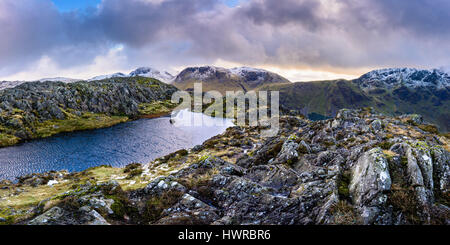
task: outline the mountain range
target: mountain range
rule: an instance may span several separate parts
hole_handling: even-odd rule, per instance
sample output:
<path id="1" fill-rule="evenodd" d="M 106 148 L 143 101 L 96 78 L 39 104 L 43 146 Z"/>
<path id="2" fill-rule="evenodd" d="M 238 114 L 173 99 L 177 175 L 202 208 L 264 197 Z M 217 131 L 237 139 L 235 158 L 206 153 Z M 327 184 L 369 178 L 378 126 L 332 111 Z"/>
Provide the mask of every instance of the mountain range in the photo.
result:
<path id="1" fill-rule="evenodd" d="M 448 74 L 439 70 L 423 70 L 407 68 L 390 69 L 376 70 L 365 74 L 355 80 L 340 80 L 305 82 L 282 84 L 276 84 L 260 87 L 259 89 L 280 91 L 280 103 L 289 109 L 298 111 L 312 119 L 321 119 L 334 117 L 339 109 L 346 108 L 374 107 L 378 111 L 390 115 L 413 114 L 422 114 L 427 121 L 438 125 L 442 131 L 450 131 L 450 78 Z"/>
<path id="2" fill-rule="evenodd" d="M 393 68 L 376 70 L 369 72 L 354 80 L 336 80 L 301 82 L 293 83 L 287 79 L 273 72 L 249 67 L 242 67 L 229 69 L 212 66 L 203 66 L 199 67 L 188 67 L 175 76 L 167 72 L 161 71 L 148 67 L 140 67 L 127 75 L 123 73 L 116 73 L 108 75 L 97 76 L 87 80 L 92 81 L 118 77 L 132 77 L 139 76 L 153 78 L 173 85 L 182 90 L 192 90 L 194 83 L 201 82 L 203 91 L 217 90 L 223 94 L 227 91 L 242 91 L 257 90 L 280 91 L 280 104 L 290 110 L 297 111 L 313 120 L 334 117 L 339 109 L 346 108 L 352 108 L 373 107 L 378 111 L 391 115 L 410 114 L 415 113 L 423 115 L 427 121 L 438 125 L 442 131 L 450 131 L 450 75 L 443 71 L 437 69 L 425 70 L 410 68 Z M 39 81 L 61 81 L 68 83 L 79 81 L 79 79 L 61 78 L 40 79 Z M 0 82 L 0 89 L 16 86 L 24 82 L 20 81 L 14 82 Z"/>

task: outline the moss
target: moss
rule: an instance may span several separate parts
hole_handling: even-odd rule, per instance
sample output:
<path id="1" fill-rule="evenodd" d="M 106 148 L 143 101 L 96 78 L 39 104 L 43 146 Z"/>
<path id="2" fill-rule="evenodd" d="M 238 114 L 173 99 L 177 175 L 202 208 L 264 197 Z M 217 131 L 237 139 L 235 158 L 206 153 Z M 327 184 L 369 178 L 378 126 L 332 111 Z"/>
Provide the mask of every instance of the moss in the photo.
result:
<path id="1" fill-rule="evenodd" d="M 330 147 L 336 144 L 332 141 L 325 140 L 324 142 L 323 140 L 323 144 L 327 147 Z"/>
<path id="2" fill-rule="evenodd" d="M 16 144 L 19 143 L 20 139 L 17 137 L 16 136 L 4 133 L 0 133 L 0 147 L 2 147 L 11 146 Z"/>
<path id="3" fill-rule="evenodd" d="M 111 210 L 115 213 L 112 215 L 118 218 L 123 218 L 124 216 L 127 212 L 127 210 L 125 206 L 121 200 L 115 196 L 107 196 L 108 199 L 111 199 L 115 201 L 113 202 L 115 203 L 111 204 Z"/>
<path id="4" fill-rule="evenodd" d="M 204 155 L 200 157 L 199 157 L 197 161 L 199 162 L 203 162 L 204 161 L 210 157 L 209 155 Z"/>
<path id="5" fill-rule="evenodd" d="M 139 105 L 139 113 L 142 115 L 150 115 L 163 113 L 167 113 L 177 106 L 177 104 L 171 102 L 170 100 L 165 100 L 167 101 L 156 101 L 149 103 L 143 103 Z"/>
<path id="6" fill-rule="evenodd" d="M 140 218 L 139 214 L 137 209 L 128 198 L 128 195 L 123 190 L 120 186 L 119 187 L 112 190 L 104 190 L 105 194 L 106 193 L 105 197 L 114 201 L 111 205 L 111 209 L 113 212 L 113 214 L 107 214 L 110 218 L 114 219 L 123 220 L 124 216 L 128 216 L 133 220 L 139 220 Z"/>
<path id="7" fill-rule="evenodd" d="M 391 148 L 394 143 L 386 141 L 383 141 L 379 143 L 376 145 L 382 149 L 387 150 L 389 150 Z"/>
<path id="8" fill-rule="evenodd" d="M 219 145 L 219 141 L 213 138 L 211 139 L 210 139 L 204 142 L 203 145 L 206 148 L 214 148 L 218 143 Z"/>
<path id="9" fill-rule="evenodd" d="M 95 113 L 86 112 L 80 116 L 76 116 L 71 114 L 71 116 L 65 119 L 61 120 L 49 120 L 39 123 L 35 123 L 34 128 L 35 132 L 33 136 L 35 138 L 43 138 L 51 136 L 57 134 L 65 132 L 69 132 L 85 130 L 89 130 L 108 127 L 121 123 L 125 122 L 129 120 L 129 118 L 125 116 L 108 116 L 103 114 L 99 114 Z"/>
<path id="10" fill-rule="evenodd" d="M 439 132 L 438 128 L 434 125 L 420 125 L 417 127 L 424 131 L 434 134 L 439 134 Z"/>
<path id="11" fill-rule="evenodd" d="M 408 160 L 406 156 L 402 156 L 401 159 L 401 161 L 400 161 L 403 166 L 406 166 L 408 164 Z"/>
<path id="12" fill-rule="evenodd" d="M 172 161 L 172 163 L 178 161 L 189 153 L 187 150 L 183 149 L 177 151 L 160 158 L 156 159 L 159 161 L 163 163 L 168 163 L 166 162 Z"/>
<path id="13" fill-rule="evenodd" d="M 414 120 L 410 119 L 409 118 L 406 122 L 411 125 L 414 126 L 418 126 L 416 122 Z"/>
<path id="14" fill-rule="evenodd" d="M 128 173 L 133 170 L 135 169 L 142 168 L 142 164 L 138 163 L 132 163 L 127 165 L 126 165 L 124 169 L 123 170 L 124 173 Z"/>
<path id="15" fill-rule="evenodd" d="M 142 168 L 136 168 L 138 169 L 134 169 L 130 171 L 127 177 L 127 179 L 131 179 L 142 174 L 143 172 Z"/>
<path id="16" fill-rule="evenodd" d="M 296 136 L 298 135 L 293 134 L 289 136 L 288 139 L 288 140 L 295 141 L 296 141 L 298 137 Z"/>
<path id="17" fill-rule="evenodd" d="M 345 200 L 350 200 L 350 196 L 349 187 L 351 180 L 351 172 L 349 171 L 345 171 L 340 177 L 338 183 L 338 190 L 339 198 Z"/>
<path id="18" fill-rule="evenodd" d="M 17 216 L 12 214 L 10 209 L 8 208 L 3 208 L 1 209 L 0 210 L 0 218 L 1 218 L 5 221 L 0 221 L 0 225 L 9 225 L 14 224 Z"/>
<path id="19" fill-rule="evenodd" d="M 136 82 L 142 85 L 147 85 L 149 87 L 154 87 L 158 86 L 159 88 L 159 85 L 157 84 L 162 83 L 158 80 L 153 78 L 141 77 L 136 77 Z"/>
<path id="20" fill-rule="evenodd" d="M 165 209 L 170 207 L 177 203 L 181 198 L 183 195 L 183 193 L 179 191 L 175 190 L 170 190 L 168 191 L 163 193 L 162 195 L 158 196 L 154 196 L 150 198 L 147 200 L 143 218 L 148 222 L 152 223 L 160 218 L 162 213 Z"/>
<path id="21" fill-rule="evenodd" d="M 390 139 L 394 138 L 394 135 L 392 134 L 386 134 L 385 139 Z"/>

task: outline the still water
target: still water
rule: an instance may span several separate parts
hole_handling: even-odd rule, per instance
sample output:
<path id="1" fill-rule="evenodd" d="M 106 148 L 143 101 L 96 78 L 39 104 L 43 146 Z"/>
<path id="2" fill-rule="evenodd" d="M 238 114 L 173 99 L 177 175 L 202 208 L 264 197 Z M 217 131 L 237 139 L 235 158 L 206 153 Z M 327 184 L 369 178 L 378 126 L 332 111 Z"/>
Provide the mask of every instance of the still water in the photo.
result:
<path id="1" fill-rule="evenodd" d="M 142 119 L 117 125 L 109 128 L 69 133 L 62 134 L 44 139 L 35 140 L 11 147 L 0 148 L 0 179 L 8 179 L 13 180 L 17 177 L 32 173 L 37 173 L 55 170 L 81 171 L 90 167 L 102 165 L 109 165 L 117 167 L 121 167 L 133 162 L 146 163 L 177 150 L 191 148 L 216 135 L 223 133 L 229 127 L 234 125 L 230 119 L 212 118 L 199 113 L 194 113 L 184 110 L 179 112 L 173 117 L 174 123 L 170 123 L 170 117 L 166 117 L 151 119 Z M 201 118 L 203 125 L 193 126 L 186 124 L 195 117 Z"/>

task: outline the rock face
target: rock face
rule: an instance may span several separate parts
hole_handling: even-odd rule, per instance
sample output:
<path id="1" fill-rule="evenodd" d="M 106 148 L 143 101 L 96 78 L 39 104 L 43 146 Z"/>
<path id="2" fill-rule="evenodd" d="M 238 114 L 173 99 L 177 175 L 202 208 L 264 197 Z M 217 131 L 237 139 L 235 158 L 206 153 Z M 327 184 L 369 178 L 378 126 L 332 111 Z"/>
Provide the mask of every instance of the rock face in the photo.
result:
<path id="1" fill-rule="evenodd" d="M 360 210 L 361 214 L 364 219 L 363 224 L 369 224 L 374 222 L 380 212 L 379 208 L 377 207 L 384 206 L 387 200 L 387 196 L 385 193 L 391 189 L 391 180 L 387 161 L 381 149 L 379 148 L 375 148 L 363 154 L 358 160 L 352 174 L 352 178 L 349 189 L 354 205 Z"/>
<path id="2" fill-rule="evenodd" d="M 450 217 L 449 200 L 449 138 L 422 131 L 418 126 L 411 125 L 408 117 L 392 118 L 376 114 L 368 110 L 341 110 L 335 119 L 312 122 L 299 117 L 283 116 L 280 120 L 280 131 L 279 136 L 267 139 L 258 138 L 259 127 L 230 128 L 222 135 L 217 136 L 188 152 L 173 154 L 155 161 L 152 170 L 168 161 L 170 166 L 183 166 L 171 172 L 142 183 L 141 187 L 123 191 L 117 181 L 84 184 L 50 200 L 62 200 L 53 206 L 43 203 L 44 209 L 36 208 L 36 216 L 22 222 L 32 224 L 224 224 L 284 224 L 288 225 L 325 224 L 449 224 Z"/>
<path id="3" fill-rule="evenodd" d="M 450 76 L 446 72 L 437 69 L 431 70 L 422 70 L 411 68 L 390 68 L 388 69 L 375 70 L 365 74 L 355 81 L 363 88 L 370 90 L 378 88 L 389 89 L 404 85 L 409 88 L 426 87 L 434 87 L 436 90 L 450 88 Z"/>

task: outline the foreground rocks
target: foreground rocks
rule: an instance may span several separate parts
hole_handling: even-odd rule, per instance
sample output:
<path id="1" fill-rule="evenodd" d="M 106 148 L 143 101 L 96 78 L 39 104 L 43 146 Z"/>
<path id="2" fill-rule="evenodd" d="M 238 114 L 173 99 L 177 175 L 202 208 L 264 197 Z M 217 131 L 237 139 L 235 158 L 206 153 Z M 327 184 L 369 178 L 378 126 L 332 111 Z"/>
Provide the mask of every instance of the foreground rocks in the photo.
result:
<path id="1" fill-rule="evenodd" d="M 280 118 L 281 128 L 278 136 L 267 139 L 258 138 L 259 127 L 246 128 L 234 127 L 189 151 L 180 151 L 151 163 L 152 168 L 165 164 L 181 167 L 151 179 L 142 187 L 125 190 L 114 180 L 99 183 L 93 180 L 76 186 L 71 190 L 40 203 L 34 210 L 35 214 L 17 223 L 38 225 L 45 224 L 209 224 L 217 225 L 252 224 L 306 225 L 311 224 L 396 224 L 450 224 L 450 197 L 449 193 L 450 173 L 449 139 L 445 136 L 430 133 L 409 122 L 409 116 L 393 118 L 375 114 L 370 109 L 362 110 L 341 110 L 336 117 L 330 120 L 311 122 L 300 117 L 286 116 Z M 128 166 L 128 171 L 142 167 L 136 164 Z"/>

